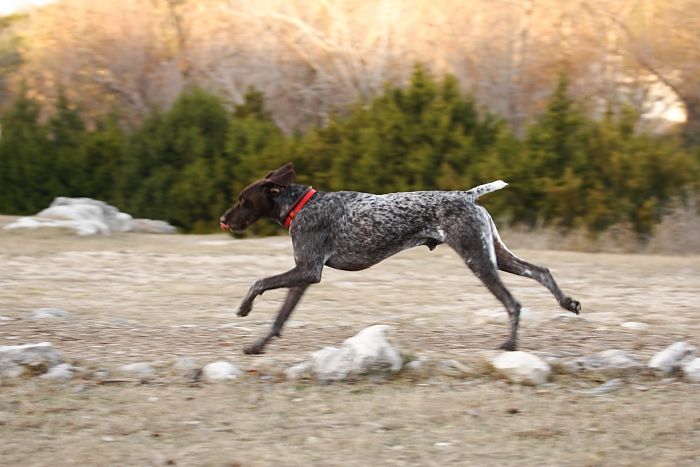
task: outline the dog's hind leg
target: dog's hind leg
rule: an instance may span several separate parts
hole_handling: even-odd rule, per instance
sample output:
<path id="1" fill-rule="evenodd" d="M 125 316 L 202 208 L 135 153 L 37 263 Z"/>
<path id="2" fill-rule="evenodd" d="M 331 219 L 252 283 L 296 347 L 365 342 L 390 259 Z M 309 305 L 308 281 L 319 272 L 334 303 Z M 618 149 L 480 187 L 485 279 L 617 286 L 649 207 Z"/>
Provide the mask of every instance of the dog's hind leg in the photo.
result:
<path id="1" fill-rule="evenodd" d="M 244 348 L 244 352 L 247 354 L 258 354 L 262 353 L 265 346 L 273 337 L 281 337 L 280 333 L 283 326 L 300 300 L 308 285 L 297 286 L 289 289 L 287 296 L 283 305 L 279 311 L 276 319 L 269 333 L 253 344 Z"/>
<path id="2" fill-rule="evenodd" d="M 455 232 L 461 236 L 455 239 L 455 235 L 449 235 L 447 242 L 462 258 L 467 265 L 491 292 L 505 307 L 509 315 L 511 326 L 510 336 L 499 348 L 512 351 L 517 349 L 517 335 L 521 306 L 506 287 L 499 276 L 494 259 L 490 233 L 481 236 L 482 232 L 473 232 L 465 237 L 465 232 Z M 488 222 L 483 226 L 488 229 Z"/>
<path id="3" fill-rule="evenodd" d="M 549 270 L 545 267 L 538 266 L 527 262 L 516 256 L 508 249 L 501 239 L 495 225 L 489 214 L 489 218 L 492 232 L 494 249 L 496 257 L 498 269 L 517 275 L 533 279 L 545 286 L 554 296 L 561 307 L 576 314 L 580 314 L 581 308 L 580 302 L 565 295 L 559 287 Z"/>

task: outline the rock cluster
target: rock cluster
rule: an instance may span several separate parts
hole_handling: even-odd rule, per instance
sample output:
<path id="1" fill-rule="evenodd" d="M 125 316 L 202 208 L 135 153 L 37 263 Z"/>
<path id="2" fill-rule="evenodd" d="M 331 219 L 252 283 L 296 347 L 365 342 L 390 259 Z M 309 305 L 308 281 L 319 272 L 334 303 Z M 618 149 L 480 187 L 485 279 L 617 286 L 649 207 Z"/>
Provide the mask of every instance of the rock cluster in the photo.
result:
<path id="1" fill-rule="evenodd" d="M 58 228 L 68 229 L 79 235 L 108 235 L 119 232 L 170 233 L 175 233 L 176 229 L 165 221 L 145 219 L 134 219 L 131 215 L 121 212 L 115 207 L 101 201 L 88 198 L 78 198 L 56 197 L 49 207 L 30 217 L 23 217 L 3 228 L 10 230 L 21 229 Z"/>
<path id="2" fill-rule="evenodd" d="M 637 357 L 623 350 L 611 349 L 585 357 L 550 357 L 543 359 L 536 355 L 524 351 L 488 353 L 481 357 L 484 368 L 491 368 L 487 373 L 481 372 L 455 360 L 403 356 L 388 338 L 390 327 L 386 325 L 377 325 L 366 328 L 337 347 L 326 347 L 311 354 L 308 360 L 290 367 L 277 368 L 271 373 L 292 380 L 306 379 L 324 383 L 355 380 L 366 377 L 382 380 L 403 370 L 408 375 L 421 378 L 453 378 L 462 379 L 481 374 L 494 373 L 515 384 L 540 385 L 552 380 L 552 375 L 563 374 L 572 375 L 590 373 L 597 379 L 603 377 L 609 381 L 597 388 L 580 392 L 591 395 L 603 394 L 620 388 L 628 377 L 639 375 L 651 378 L 656 374 L 662 377 L 678 376 L 689 382 L 700 383 L 700 358 L 694 357 L 695 347 L 685 342 L 676 342 L 654 355 L 646 365 Z M 39 375 L 45 380 L 66 381 L 79 376 L 88 377 L 101 382 L 108 381 L 149 383 L 157 379 L 164 365 L 145 362 L 135 362 L 117 367 L 114 380 L 108 370 L 97 370 L 89 374 L 85 369 L 66 363 L 48 342 L 33 344 L 0 346 L 0 379 L 13 379 L 18 377 Z M 226 382 L 238 379 L 247 373 L 229 361 L 216 361 L 203 366 L 193 359 L 180 356 L 171 366 L 170 374 L 192 383 L 201 382 L 209 383 Z M 253 374 L 261 373 L 259 368 Z M 274 376 L 263 376 L 268 379 Z"/>

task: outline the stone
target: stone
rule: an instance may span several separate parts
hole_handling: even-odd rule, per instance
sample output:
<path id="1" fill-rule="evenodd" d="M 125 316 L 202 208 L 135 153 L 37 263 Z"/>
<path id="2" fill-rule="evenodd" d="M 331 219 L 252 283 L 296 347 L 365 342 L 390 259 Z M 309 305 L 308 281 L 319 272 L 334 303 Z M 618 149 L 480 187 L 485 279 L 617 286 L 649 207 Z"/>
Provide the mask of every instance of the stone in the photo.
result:
<path id="1" fill-rule="evenodd" d="M 686 361 L 682 366 L 683 375 L 688 381 L 696 383 L 700 383 L 700 358 L 694 358 L 694 359 Z"/>
<path id="2" fill-rule="evenodd" d="M 152 381 L 156 376 L 156 371 L 150 363 L 144 362 L 138 362 L 134 363 L 123 365 L 119 368 L 119 373 L 127 377 L 136 378 L 143 382 Z"/>
<path id="3" fill-rule="evenodd" d="M 177 228 L 162 220 L 155 220 L 149 219 L 137 218 L 132 220 L 132 224 L 129 231 L 132 232 L 144 233 L 161 234 L 173 234 L 177 232 Z"/>
<path id="4" fill-rule="evenodd" d="M 172 366 L 173 370 L 177 376 L 191 380 L 195 380 L 198 378 L 201 371 L 201 367 L 194 358 L 186 357 L 178 357 L 174 362 Z"/>
<path id="5" fill-rule="evenodd" d="M 582 371 L 603 373 L 611 375 L 618 375 L 628 373 L 634 373 L 642 370 L 645 366 L 639 359 L 623 350 L 615 349 L 604 350 L 591 356 L 578 357 L 571 359 L 557 359 L 553 364 L 557 366 L 564 373 L 577 373 Z"/>
<path id="6" fill-rule="evenodd" d="M 22 229 L 57 228 L 70 230 L 81 236 L 94 235 L 109 235 L 113 233 L 122 232 L 173 233 L 177 230 L 164 221 L 144 219 L 134 220 L 131 215 L 121 212 L 116 208 L 102 201 L 86 198 L 56 197 L 49 207 L 30 217 L 23 217 L 3 227 L 9 230 Z"/>
<path id="7" fill-rule="evenodd" d="M 536 355 L 522 351 L 515 351 L 511 352 L 503 352 L 491 360 L 492 366 L 503 376 L 510 381 L 518 384 L 535 385 L 539 385 L 547 382 L 551 372 L 550 366 Z"/>
<path id="8" fill-rule="evenodd" d="M 237 366 L 225 361 L 220 361 L 208 364 L 202 369 L 202 379 L 207 382 L 219 382 L 232 380 L 244 374 Z"/>
<path id="9" fill-rule="evenodd" d="M 315 352 L 311 356 L 312 373 L 320 381 L 325 382 L 345 380 L 366 374 L 386 375 L 397 372 L 401 369 L 403 363 L 399 351 L 387 341 L 387 334 L 391 328 L 387 325 L 375 325 L 364 329 L 354 336 L 346 340 L 340 348 L 332 347 L 327 347 Z"/>
<path id="10" fill-rule="evenodd" d="M 608 393 L 614 391 L 623 387 L 624 383 L 622 379 L 616 379 L 612 379 L 594 388 L 587 390 L 579 391 L 579 393 L 589 395 L 600 395 Z"/>
<path id="11" fill-rule="evenodd" d="M 695 351 L 695 347 L 685 342 L 680 341 L 672 344 L 663 350 L 655 354 L 647 365 L 654 370 L 664 375 L 668 375 L 679 370 L 684 360 L 692 356 Z"/>
<path id="12" fill-rule="evenodd" d="M 51 368 L 44 374 L 39 377 L 43 379 L 56 380 L 68 380 L 73 378 L 77 375 L 84 372 L 84 369 L 72 365 L 67 363 L 61 363 Z"/>
<path id="13" fill-rule="evenodd" d="M 41 308 L 32 311 L 27 315 L 27 319 L 35 320 L 50 319 L 62 319 L 67 318 L 71 315 L 69 313 L 63 310 L 54 308 Z"/>
<path id="14" fill-rule="evenodd" d="M 628 329 L 637 330 L 645 330 L 651 327 L 650 326 L 650 325 L 646 323 L 630 321 L 631 322 L 625 322 L 621 324 L 621 326 Z"/>
<path id="15" fill-rule="evenodd" d="M 451 359 L 445 359 L 437 362 L 435 369 L 435 373 L 445 376 L 456 378 L 462 378 L 471 374 L 472 370 L 467 366 L 455 360 Z"/>
<path id="16" fill-rule="evenodd" d="M 285 370 L 285 374 L 288 380 L 294 381 L 298 380 L 311 378 L 312 374 L 312 366 L 311 362 L 303 362 L 293 366 Z"/>
<path id="17" fill-rule="evenodd" d="M 44 342 L 36 344 L 13 345 L 7 346 L 0 346 L 0 376 L 8 378 L 18 377 L 27 372 L 34 374 L 43 373 L 62 362 L 61 356 L 57 353 L 49 342 Z"/>

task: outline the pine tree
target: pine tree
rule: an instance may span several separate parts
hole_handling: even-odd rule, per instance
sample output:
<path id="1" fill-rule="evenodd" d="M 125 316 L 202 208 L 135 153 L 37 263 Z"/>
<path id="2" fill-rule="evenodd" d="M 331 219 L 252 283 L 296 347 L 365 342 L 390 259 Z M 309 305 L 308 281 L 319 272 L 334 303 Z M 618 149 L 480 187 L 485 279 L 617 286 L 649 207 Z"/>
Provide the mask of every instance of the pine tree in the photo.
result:
<path id="1" fill-rule="evenodd" d="M 54 175 L 47 165 L 47 151 L 49 147 L 46 130 L 39 122 L 39 105 L 22 92 L 11 107 L 0 119 L 0 175 L 2 183 L 0 187 L 0 212 L 11 214 L 31 214 L 47 206 L 55 194 Z"/>

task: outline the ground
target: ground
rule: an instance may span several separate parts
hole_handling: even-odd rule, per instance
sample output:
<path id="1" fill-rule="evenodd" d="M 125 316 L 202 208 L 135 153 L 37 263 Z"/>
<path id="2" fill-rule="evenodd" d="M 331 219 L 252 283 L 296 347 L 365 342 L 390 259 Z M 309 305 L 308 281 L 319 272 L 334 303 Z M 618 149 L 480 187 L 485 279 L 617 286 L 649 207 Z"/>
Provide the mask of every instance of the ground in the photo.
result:
<path id="1" fill-rule="evenodd" d="M 236 241 L 227 236 L 129 234 L 84 238 L 57 232 L 0 232 L 0 317 L 0 345 L 50 341 L 66 360 L 92 371 L 145 360 L 158 368 L 158 377 L 147 385 L 116 379 L 100 383 L 87 376 L 68 383 L 50 383 L 34 377 L 0 383 L 0 465 L 325 465 L 698 465 L 700 461 L 700 387 L 675 378 L 664 379 L 648 375 L 628 378 L 620 389 L 596 397 L 585 392 L 606 379 L 559 375 L 543 387 L 512 386 L 489 372 L 459 377 L 403 374 L 389 380 L 324 385 L 284 381 L 282 370 L 324 346 L 337 345 L 368 325 L 391 324 L 391 338 L 408 358 L 453 359 L 473 369 L 508 336 L 507 316 L 498 303 L 450 250 L 442 245 L 432 252 L 423 247 L 406 251 L 364 272 L 324 271 L 323 281 L 308 291 L 279 340 L 272 341 L 263 356 L 245 356 L 241 349 L 265 332 L 285 293 L 271 290 L 258 298 L 248 318 L 235 317 L 236 306 L 254 279 L 288 270 L 294 264 L 288 237 Z M 564 291 L 583 303 L 581 319 L 560 309 L 548 291 L 531 280 L 503 274 L 508 287 L 527 309 L 521 330 L 520 348 L 543 356 L 587 355 L 612 348 L 627 350 L 645 361 L 657 351 L 680 339 L 699 346 L 700 257 L 594 254 L 519 249 L 511 245 L 522 258 L 548 266 Z M 202 364 L 225 359 L 247 371 L 247 376 L 225 384 L 192 384 L 174 375 L 171 363 L 179 356 L 193 357 Z M 58 308 L 71 314 L 65 319 L 29 320 L 28 313 L 38 308 Z M 620 325 L 631 321 L 647 323 L 650 328 L 638 331 Z"/>

